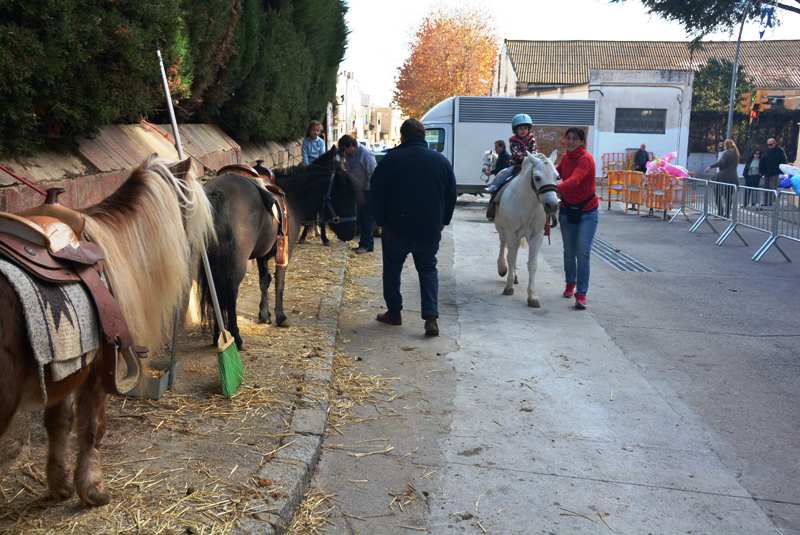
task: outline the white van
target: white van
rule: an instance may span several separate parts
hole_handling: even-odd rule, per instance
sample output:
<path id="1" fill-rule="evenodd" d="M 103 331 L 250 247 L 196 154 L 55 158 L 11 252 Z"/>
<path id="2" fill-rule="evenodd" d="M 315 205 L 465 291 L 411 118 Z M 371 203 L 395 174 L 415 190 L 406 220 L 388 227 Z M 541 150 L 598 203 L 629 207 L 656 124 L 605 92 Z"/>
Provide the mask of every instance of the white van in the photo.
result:
<path id="1" fill-rule="evenodd" d="M 428 111 L 421 120 L 426 129 L 426 140 L 429 147 L 444 154 L 453 165 L 459 194 L 480 192 L 485 186 L 480 177 L 482 160 L 485 152 L 492 149 L 496 140 L 504 140 L 507 146 L 511 134 L 511 120 L 516 113 L 527 113 L 534 119 L 533 131 L 539 150 L 546 154 L 560 147 L 560 140 L 566 128 L 573 126 L 587 129 L 587 146 L 591 147 L 596 121 L 596 102 L 591 99 L 559 99 L 508 97 L 482 97 L 456 96 L 443 100 Z"/>

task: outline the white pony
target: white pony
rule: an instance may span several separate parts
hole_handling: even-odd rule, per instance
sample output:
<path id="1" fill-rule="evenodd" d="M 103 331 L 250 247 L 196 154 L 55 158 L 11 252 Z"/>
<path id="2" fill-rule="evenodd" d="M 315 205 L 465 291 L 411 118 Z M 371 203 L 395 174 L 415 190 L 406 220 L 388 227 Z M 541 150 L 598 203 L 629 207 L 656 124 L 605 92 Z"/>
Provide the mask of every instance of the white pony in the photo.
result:
<path id="1" fill-rule="evenodd" d="M 518 250 L 522 240 L 526 239 L 529 245 L 528 260 L 529 277 L 527 291 L 527 305 L 538 309 L 541 305 L 534 288 L 534 283 L 538 254 L 543 241 L 546 218 L 558 210 L 559 202 L 556 192 L 556 183 L 559 176 L 554 164 L 557 156 L 557 151 L 553 151 L 549 158 L 539 153 L 529 153 L 523 161 L 521 170 L 501 192 L 494 222 L 500 238 L 500 248 L 497 263 L 498 275 L 507 277 L 503 295 L 513 295 L 516 276 L 516 262 Z"/>

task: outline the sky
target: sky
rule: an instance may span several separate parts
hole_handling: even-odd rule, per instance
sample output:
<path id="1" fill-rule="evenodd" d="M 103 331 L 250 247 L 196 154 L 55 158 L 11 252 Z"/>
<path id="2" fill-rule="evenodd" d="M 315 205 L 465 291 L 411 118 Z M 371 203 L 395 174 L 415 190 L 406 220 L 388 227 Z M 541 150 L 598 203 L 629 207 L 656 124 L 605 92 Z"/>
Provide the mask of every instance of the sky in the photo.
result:
<path id="1" fill-rule="evenodd" d="M 347 52 L 341 69 L 354 72 L 362 91 L 370 95 L 374 104 L 387 105 L 391 100 L 397 70 L 408 55 L 408 44 L 422 19 L 434 9 L 466 5 L 494 15 L 495 26 L 500 39 L 559 40 L 593 39 L 602 40 L 687 40 L 687 35 L 681 25 L 649 15 L 638 0 L 628 0 L 623 4 L 611 4 L 606 0 L 482 0 L 347 0 L 349 7 L 347 21 L 350 32 Z M 800 15 L 783 12 L 781 26 L 766 32 L 764 39 L 800 39 Z M 748 24 L 742 38 L 746 40 L 758 40 L 760 28 L 757 24 Z M 736 39 L 725 32 L 706 38 L 719 40 Z"/>

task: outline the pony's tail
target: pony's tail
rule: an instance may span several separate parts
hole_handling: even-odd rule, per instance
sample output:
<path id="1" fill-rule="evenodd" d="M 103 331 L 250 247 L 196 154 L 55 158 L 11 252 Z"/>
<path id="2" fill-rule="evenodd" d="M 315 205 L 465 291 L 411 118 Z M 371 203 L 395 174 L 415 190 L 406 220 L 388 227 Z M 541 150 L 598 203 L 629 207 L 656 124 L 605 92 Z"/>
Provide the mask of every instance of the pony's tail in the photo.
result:
<path id="1" fill-rule="evenodd" d="M 213 216 L 216 240 L 208 244 L 207 254 L 224 323 L 228 324 L 227 311 L 228 298 L 234 295 L 234 285 L 231 270 L 227 267 L 228 260 L 221 250 L 221 243 L 231 248 L 235 248 L 235 237 L 229 222 L 230 218 L 228 201 L 220 191 L 215 191 L 208 194 Z M 210 327 L 215 320 L 211 292 L 203 265 L 199 261 L 197 278 L 200 296 L 200 314 L 201 324 L 206 328 Z M 225 328 L 224 324 L 218 328 Z"/>

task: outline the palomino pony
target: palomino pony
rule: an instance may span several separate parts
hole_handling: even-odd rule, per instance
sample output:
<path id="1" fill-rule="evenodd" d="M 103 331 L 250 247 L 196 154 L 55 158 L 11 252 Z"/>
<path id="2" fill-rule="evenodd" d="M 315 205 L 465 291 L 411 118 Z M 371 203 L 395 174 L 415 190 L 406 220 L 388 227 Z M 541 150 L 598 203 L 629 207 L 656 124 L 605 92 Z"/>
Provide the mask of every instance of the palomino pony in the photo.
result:
<path id="1" fill-rule="evenodd" d="M 82 212 L 86 234 L 103 250 L 105 274 L 135 343 L 156 348 L 167 342 L 174 313 L 180 305 L 193 274 L 190 264 L 214 236 L 210 208 L 201 186 L 190 171 L 182 178 L 175 177 L 163 162 L 151 157 L 135 170 L 116 192 L 98 204 Z M 0 434 L 4 433 L 18 409 L 44 407 L 44 422 L 48 437 L 47 481 L 51 496 L 60 499 L 68 498 L 76 489 L 82 503 L 89 506 L 105 505 L 111 500 L 102 481 L 99 445 L 105 431 L 105 392 L 100 377 L 100 353 L 86 366 L 58 382 L 52 381 L 49 364 L 45 369 L 44 398 L 20 300 L 10 282 L 0 275 L 0 330 L 3 340 L 0 351 Z M 73 395 L 77 398 L 78 445 L 79 449 L 73 484 L 68 466 L 67 449 L 74 416 Z"/>
<path id="2" fill-rule="evenodd" d="M 538 309 L 541 305 L 534 286 L 538 254 L 543 241 L 546 219 L 558 209 L 559 203 L 556 193 L 556 185 L 559 175 L 554 165 L 557 155 L 555 150 L 549 158 L 539 153 L 529 154 L 523 161 L 521 171 L 501 192 L 496 216 L 494 222 L 500 238 L 500 248 L 497 263 L 499 275 L 507 277 L 503 295 L 513 295 L 516 276 L 516 262 L 518 250 L 522 239 L 526 239 L 529 245 L 528 260 L 529 277 L 527 291 L 527 305 Z"/>
<path id="3" fill-rule="evenodd" d="M 234 174 L 224 174 L 208 182 L 205 187 L 214 212 L 214 224 L 218 239 L 207 251 L 222 313 L 227 329 L 241 349 L 243 343 L 237 324 L 236 305 L 239 287 L 246 273 L 248 260 L 255 259 L 258 267 L 261 294 L 258 319 L 259 323 L 271 323 L 268 293 L 272 278 L 267 262 L 276 256 L 279 211 L 273 211 L 274 197 L 251 178 Z M 290 258 L 299 234 L 301 222 L 313 220 L 317 213 L 322 214 L 323 225 L 328 223 L 341 241 L 349 241 L 355 236 L 356 206 L 363 203 L 363 197 L 350 176 L 342 168 L 336 149 L 331 149 L 310 165 L 273 170 L 276 184 L 285 192 L 289 219 L 288 245 Z M 283 305 L 286 267 L 275 263 L 275 325 L 286 326 L 287 319 Z M 200 279 L 202 309 L 205 318 L 210 305 L 210 294 L 202 273 Z M 219 332 L 214 321 L 213 341 L 217 339 Z"/>

